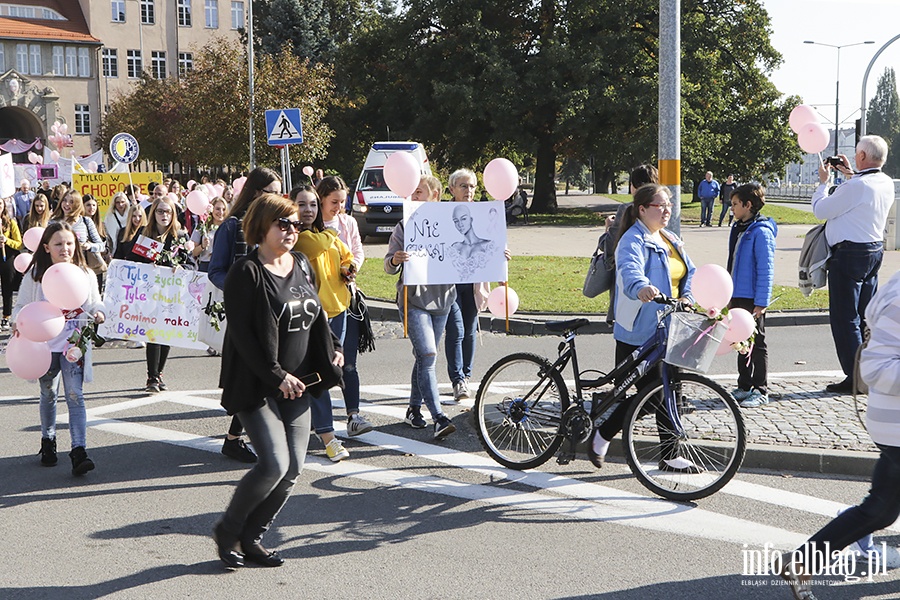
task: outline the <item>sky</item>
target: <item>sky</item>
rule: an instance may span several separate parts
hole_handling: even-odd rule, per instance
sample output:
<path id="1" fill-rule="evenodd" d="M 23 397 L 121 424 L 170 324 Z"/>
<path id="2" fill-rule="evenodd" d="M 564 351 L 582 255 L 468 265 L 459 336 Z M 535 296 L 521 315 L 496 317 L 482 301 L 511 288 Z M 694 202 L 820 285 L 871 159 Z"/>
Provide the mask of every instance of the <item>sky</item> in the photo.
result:
<path id="1" fill-rule="evenodd" d="M 843 48 L 840 52 L 840 81 L 839 114 L 843 127 L 850 127 L 859 116 L 863 78 L 866 68 L 879 49 L 900 33 L 900 0 L 761 0 L 771 18 L 772 44 L 783 56 L 784 62 L 770 77 L 781 93 L 799 95 L 805 103 L 815 106 L 823 116 L 822 122 L 830 127 L 835 117 L 835 93 L 838 70 L 838 50 L 826 46 L 804 44 L 805 39 L 837 46 L 872 40 L 876 43 Z M 887 67 L 892 67 L 900 78 L 900 38 L 885 49 L 874 63 L 867 82 L 866 106 L 875 94 L 878 80 Z"/>

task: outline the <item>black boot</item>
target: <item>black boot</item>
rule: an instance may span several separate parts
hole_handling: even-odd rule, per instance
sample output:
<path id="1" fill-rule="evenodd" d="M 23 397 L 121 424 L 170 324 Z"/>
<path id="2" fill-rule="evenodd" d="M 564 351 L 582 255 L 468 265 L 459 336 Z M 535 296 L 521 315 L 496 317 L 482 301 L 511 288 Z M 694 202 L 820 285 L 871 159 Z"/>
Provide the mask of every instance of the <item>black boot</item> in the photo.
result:
<path id="1" fill-rule="evenodd" d="M 95 466 L 91 459 L 87 456 L 84 446 L 77 446 L 69 454 L 72 464 L 72 473 L 76 476 L 80 476 L 94 469 Z"/>
<path id="2" fill-rule="evenodd" d="M 41 449 L 39 454 L 41 455 L 41 466 L 54 466 L 58 463 L 56 440 L 55 438 L 41 438 Z"/>

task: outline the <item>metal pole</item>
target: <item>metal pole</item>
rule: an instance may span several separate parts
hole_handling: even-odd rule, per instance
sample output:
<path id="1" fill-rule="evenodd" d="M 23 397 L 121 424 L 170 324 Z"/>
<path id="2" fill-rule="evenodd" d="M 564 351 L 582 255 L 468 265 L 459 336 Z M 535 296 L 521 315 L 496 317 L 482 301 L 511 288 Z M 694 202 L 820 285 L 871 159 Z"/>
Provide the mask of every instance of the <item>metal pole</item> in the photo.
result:
<path id="1" fill-rule="evenodd" d="M 899 39 L 900 39 L 900 33 L 882 46 L 875 54 L 868 65 L 863 79 L 861 99 L 860 136 L 865 136 L 867 131 L 867 116 L 866 97 L 867 81 L 871 70 L 876 60 L 888 46 Z"/>
<path id="2" fill-rule="evenodd" d="M 672 197 L 672 214 L 667 228 L 680 236 L 680 215 L 681 211 L 680 196 L 681 177 L 680 148 L 680 0 L 660 0 L 659 79 L 659 92 L 658 163 L 660 183 L 668 187 Z"/>
<path id="3" fill-rule="evenodd" d="M 254 59 L 253 36 L 253 0 L 248 1 L 248 67 L 249 89 L 249 156 L 250 170 L 253 170 L 256 166 L 255 140 L 254 129 Z"/>
<path id="4" fill-rule="evenodd" d="M 835 115 L 835 135 L 834 152 L 833 156 L 837 156 L 839 153 L 839 129 L 840 125 L 839 112 L 839 84 L 840 62 L 840 46 L 837 49 L 837 63 L 836 86 Z"/>
<path id="5" fill-rule="evenodd" d="M 285 193 L 289 193 L 293 186 L 292 183 L 292 173 L 290 155 L 290 145 L 285 145 L 284 149 L 285 163 L 285 179 L 284 177 L 285 186 L 283 192 Z"/>

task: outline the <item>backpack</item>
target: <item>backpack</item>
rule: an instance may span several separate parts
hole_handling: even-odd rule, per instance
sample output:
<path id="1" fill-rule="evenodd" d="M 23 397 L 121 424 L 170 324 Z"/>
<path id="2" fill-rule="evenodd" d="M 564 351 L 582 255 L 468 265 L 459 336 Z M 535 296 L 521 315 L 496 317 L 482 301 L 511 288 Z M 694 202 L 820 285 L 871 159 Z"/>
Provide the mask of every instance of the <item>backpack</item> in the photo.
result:
<path id="1" fill-rule="evenodd" d="M 831 255 L 831 249 L 827 242 L 825 234 L 825 225 L 824 223 L 811 228 L 806 235 L 799 257 L 799 287 L 804 296 L 809 296 L 813 290 L 824 287 L 827 282 L 827 262 Z"/>

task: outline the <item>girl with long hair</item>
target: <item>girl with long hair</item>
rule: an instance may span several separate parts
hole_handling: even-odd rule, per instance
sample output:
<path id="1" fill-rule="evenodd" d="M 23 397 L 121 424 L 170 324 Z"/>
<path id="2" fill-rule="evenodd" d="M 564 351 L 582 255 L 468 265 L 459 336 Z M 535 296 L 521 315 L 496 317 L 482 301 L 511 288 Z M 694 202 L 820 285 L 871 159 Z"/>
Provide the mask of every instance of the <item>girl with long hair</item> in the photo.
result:
<path id="1" fill-rule="evenodd" d="M 34 227 L 41 227 L 45 229 L 50 220 L 51 212 L 49 207 L 48 200 L 46 196 L 42 194 L 38 194 L 33 201 L 30 209 L 23 222 L 23 232 Z"/>
<path id="2" fill-rule="evenodd" d="M 128 208 L 125 224 L 119 231 L 116 250 L 114 254 L 114 258 L 121 259 L 125 259 L 131 252 L 135 237 L 141 232 L 148 222 L 145 210 L 138 204 L 130 204 Z"/>
<path id="3" fill-rule="evenodd" d="M 108 238 L 112 243 L 112 252 L 114 255 L 117 248 L 120 231 L 125 227 L 127 223 L 129 203 L 126 195 L 122 192 L 119 192 L 114 195 L 109 209 L 103 222 Z"/>
<path id="4" fill-rule="evenodd" d="M 0 320 L 0 329 L 8 329 L 12 307 L 12 296 L 18 283 L 17 272 L 14 267 L 14 259 L 19 253 L 23 246 L 21 233 L 15 219 L 11 217 L 7 205 L 13 202 L 13 197 L 4 199 L 0 197 L 0 293 L 2 293 L 2 320 Z"/>

